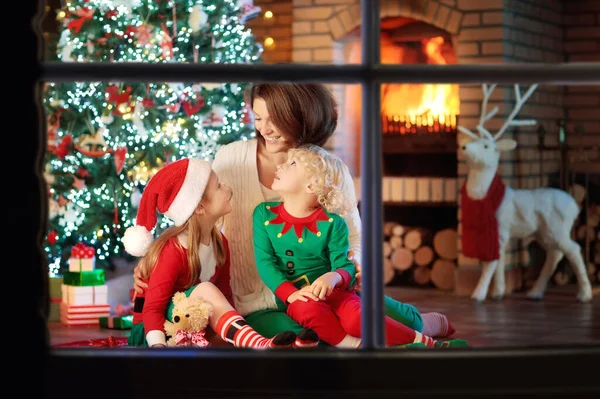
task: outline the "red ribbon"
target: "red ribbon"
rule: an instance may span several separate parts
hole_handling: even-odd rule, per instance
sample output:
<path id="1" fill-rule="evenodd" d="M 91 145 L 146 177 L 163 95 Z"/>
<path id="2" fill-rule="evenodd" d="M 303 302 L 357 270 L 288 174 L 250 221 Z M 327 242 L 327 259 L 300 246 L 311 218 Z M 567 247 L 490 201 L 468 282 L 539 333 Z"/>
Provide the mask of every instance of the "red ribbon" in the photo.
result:
<path id="1" fill-rule="evenodd" d="M 186 100 L 182 100 L 182 105 L 185 112 L 188 117 L 190 117 L 198 112 L 205 104 L 205 101 L 201 96 L 196 103 L 197 104 L 192 104 L 191 102 Z"/>
<path id="2" fill-rule="evenodd" d="M 81 18 L 71 21 L 67 24 L 67 28 L 75 33 L 79 33 L 84 22 L 92 19 L 93 14 L 95 13 L 95 9 L 86 7 L 83 7 L 73 12 L 73 14 L 77 15 Z"/>
<path id="3" fill-rule="evenodd" d="M 208 341 L 204 338 L 205 333 L 204 331 L 200 332 L 189 332 L 179 329 L 174 337 L 174 341 L 177 345 L 184 346 L 193 346 L 204 347 L 208 346 Z"/>

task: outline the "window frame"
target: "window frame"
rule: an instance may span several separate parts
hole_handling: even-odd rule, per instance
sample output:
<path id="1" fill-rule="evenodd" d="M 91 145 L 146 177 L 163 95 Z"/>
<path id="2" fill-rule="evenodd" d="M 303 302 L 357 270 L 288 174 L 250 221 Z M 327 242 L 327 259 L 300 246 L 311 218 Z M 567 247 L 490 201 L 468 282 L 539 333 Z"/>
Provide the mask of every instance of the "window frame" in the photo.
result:
<path id="1" fill-rule="evenodd" d="M 370 267 L 383 261 L 380 246 L 382 239 L 381 162 L 381 134 L 362 134 L 361 139 L 361 175 L 370 177 L 361 185 L 363 296 L 363 348 L 359 351 L 329 350 L 305 351 L 255 351 L 239 349 L 213 349 L 209 350 L 116 348 L 104 350 L 95 348 L 52 349 L 45 343 L 43 365 L 48 373 L 45 381 L 52 396 L 111 395 L 122 393 L 128 396 L 194 397 L 219 394 L 238 398 L 243 392 L 262 397 L 294 391 L 298 397 L 313 395 L 318 389 L 357 398 L 366 392 L 379 397 L 421 395 L 425 393 L 491 395 L 501 387 L 504 392 L 568 393 L 572 395 L 600 390 L 600 385 L 593 368 L 580 365 L 600 358 L 600 345 L 556 345 L 545 348 L 502 348 L 454 349 L 442 351 L 396 350 L 384 348 L 383 269 Z M 41 87 L 44 82 L 113 80 L 132 81 L 153 81 L 260 82 L 293 81 L 361 84 L 363 98 L 362 131 L 381 132 L 379 88 L 382 82 L 442 83 L 600 84 L 600 63 L 475 65 L 381 65 L 379 50 L 379 1 L 361 0 L 363 44 L 362 64 L 356 65 L 322 65 L 292 64 L 286 65 L 196 64 L 192 65 L 109 63 L 80 64 L 41 61 L 44 43 L 39 27 L 45 1 L 39 2 L 33 14 L 33 30 L 38 46 L 36 65 L 38 73 L 34 80 L 36 120 L 41 142 L 34 148 L 36 168 L 32 181 L 38 189 L 33 194 L 40 207 L 39 224 L 34 232 L 36 252 L 32 270 L 36 281 L 46 282 L 33 318 L 45 322 L 49 302 L 47 270 L 41 243 L 45 233 L 47 213 L 42 166 L 46 130 Z M 223 370 L 241 371 L 228 377 Z M 48 331 L 46 326 L 41 332 L 47 342 Z M 539 370 L 540 377 L 532 377 L 531 370 Z M 211 361 L 209 367 L 200 362 Z M 553 370 L 558 378 L 550 377 Z M 100 378 L 108 372 L 109 378 Z"/>

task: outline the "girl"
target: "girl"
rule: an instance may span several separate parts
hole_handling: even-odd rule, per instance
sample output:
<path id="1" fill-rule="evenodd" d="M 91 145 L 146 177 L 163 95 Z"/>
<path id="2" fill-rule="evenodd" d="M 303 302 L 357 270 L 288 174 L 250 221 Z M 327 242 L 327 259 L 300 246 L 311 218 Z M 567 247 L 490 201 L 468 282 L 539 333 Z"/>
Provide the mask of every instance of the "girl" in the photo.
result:
<path id="1" fill-rule="evenodd" d="M 209 322 L 210 327 L 227 342 L 238 347 L 264 348 L 293 346 L 296 341 L 296 334 L 287 330 L 269 339 L 258 334 L 232 307 L 229 271 L 229 254 L 227 241 L 214 224 L 232 209 L 230 203 L 232 192 L 228 187 L 222 184 L 208 162 L 197 159 L 184 158 L 166 166 L 152 177 L 142 195 L 135 226 L 128 228 L 123 238 L 126 251 L 135 256 L 143 256 L 140 265 L 142 273 L 149 281 L 144 295 L 135 298 L 133 327 L 128 340 L 129 346 L 142 346 L 157 347 L 166 345 L 166 338 L 163 327 L 165 319 L 170 319 L 173 307 L 172 298 L 175 292 L 183 291 L 188 295 L 198 296 L 213 305 L 214 310 Z M 154 243 L 151 232 L 157 221 L 156 210 L 173 220 L 175 225 L 161 234 Z M 303 332 L 304 336 L 314 337 L 314 332 Z"/>
<path id="2" fill-rule="evenodd" d="M 356 203 L 344 196 L 345 185 L 350 183 L 345 176 L 349 176 L 342 161 L 318 146 L 310 145 L 288 150 L 288 160 L 278 166 L 272 188 L 281 196 L 282 202 L 264 202 L 256 207 L 253 215 L 255 259 L 260 277 L 283 305 L 287 305 L 287 314 L 302 326 L 314 330 L 321 340 L 330 345 L 342 348 L 359 348 L 361 343 L 361 299 L 351 288 L 357 269 L 349 258 L 348 228 L 342 216 L 355 207 Z M 466 346 L 466 341 L 458 340 L 440 342 L 390 318 L 385 317 L 387 346 L 412 344 L 416 346 L 439 347 Z"/>

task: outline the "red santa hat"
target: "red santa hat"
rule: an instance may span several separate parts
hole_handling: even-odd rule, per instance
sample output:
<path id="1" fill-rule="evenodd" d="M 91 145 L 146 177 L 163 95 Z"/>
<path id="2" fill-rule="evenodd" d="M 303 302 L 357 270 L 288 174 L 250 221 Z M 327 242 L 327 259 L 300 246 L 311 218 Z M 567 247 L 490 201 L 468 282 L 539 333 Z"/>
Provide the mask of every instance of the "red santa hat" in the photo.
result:
<path id="1" fill-rule="evenodd" d="M 198 206 L 208 182 L 211 172 L 211 166 L 209 162 L 199 159 L 185 158 L 167 165 L 161 169 L 151 178 L 143 192 L 139 207 L 135 226 L 130 227 L 126 230 L 122 240 L 126 251 L 134 256 L 144 256 L 152 243 L 154 238 L 151 232 L 155 227 L 157 220 L 157 211 L 163 214 L 172 220 L 177 227 L 184 224 L 190 217 Z"/>

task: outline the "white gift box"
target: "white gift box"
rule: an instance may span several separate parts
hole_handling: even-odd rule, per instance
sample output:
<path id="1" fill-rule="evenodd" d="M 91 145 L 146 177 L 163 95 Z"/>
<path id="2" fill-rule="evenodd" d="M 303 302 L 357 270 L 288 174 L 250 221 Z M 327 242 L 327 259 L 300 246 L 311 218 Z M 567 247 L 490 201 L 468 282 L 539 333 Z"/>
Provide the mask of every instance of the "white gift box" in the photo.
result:
<path id="1" fill-rule="evenodd" d="M 62 302 L 68 305 L 105 305 L 108 303 L 107 296 L 107 285 L 89 286 L 77 286 L 62 284 L 61 288 L 62 292 Z"/>
<path id="2" fill-rule="evenodd" d="M 60 308 L 60 320 L 62 324 L 70 326 L 77 325 L 99 325 L 99 318 L 110 316 L 110 304 L 76 306 L 67 304 L 63 302 Z"/>
<path id="3" fill-rule="evenodd" d="M 93 271 L 95 268 L 95 257 L 89 258 L 77 258 L 71 257 L 68 262 L 69 264 L 69 271 L 73 272 L 88 271 Z"/>

